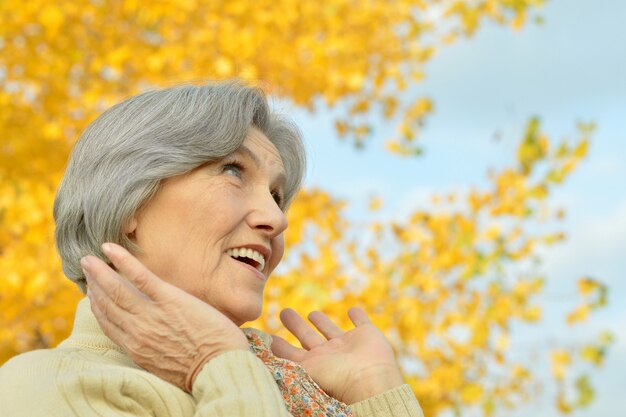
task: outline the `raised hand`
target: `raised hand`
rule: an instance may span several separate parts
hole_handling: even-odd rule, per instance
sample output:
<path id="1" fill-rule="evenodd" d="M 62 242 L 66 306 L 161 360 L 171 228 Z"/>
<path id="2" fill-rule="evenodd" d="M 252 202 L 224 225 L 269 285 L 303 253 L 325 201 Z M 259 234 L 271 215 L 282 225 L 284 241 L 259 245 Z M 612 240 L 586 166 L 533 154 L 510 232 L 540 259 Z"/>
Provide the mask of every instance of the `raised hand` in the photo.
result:
<path id="1" fill-rule="evenodd" d="M 244 334 L 230 319 L 208 304 L 157 277 L 121 246 L 109 243 L 102 246 L 103 251 L 117 269 L 117 272 L 100 259 L 88 255 L 80 261 L 88 282 L 88 294 L 92 310 L 104 333 L 123 349 L 141 367 L 169 382 L 189 392 L 197 373 L 208 360 L 224 352 L 240 349 L 249 351 L 249 345 Z"/>
<path id="2" fill-rule="evenodd" d="M 276 356 L 291 360 L 302 365 L 314 381 L 331 396 L 347 404 L 352 404 L 404 384 L 402 376 L 395 360 L 393 349 L 381 331 L 371 323 L 366 313 L 361 308 L 352 308 L 347 312 L 355 328 L 345 332 L 331 321 L 326 315 L 318 311 L 310 313 L 308 318 L 319 331 L 321 335 L 292 309 L 282 310 L 280 317 L 285 326 L 300 342 L 303 348 L 296 348 L 278 336 L 273 336 L 272 350 Z"/>

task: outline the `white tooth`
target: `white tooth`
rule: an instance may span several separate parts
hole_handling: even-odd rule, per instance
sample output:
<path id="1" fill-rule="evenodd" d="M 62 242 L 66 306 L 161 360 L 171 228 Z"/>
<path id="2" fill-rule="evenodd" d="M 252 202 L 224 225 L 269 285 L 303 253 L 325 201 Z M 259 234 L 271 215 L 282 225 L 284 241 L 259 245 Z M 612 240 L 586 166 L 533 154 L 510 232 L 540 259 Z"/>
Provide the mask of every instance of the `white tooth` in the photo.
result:
<path id="1" fill-rule="evenodd" d="M 254 260 L 260 263 L 264 263 L 264 258 L 262 254 L 256 251 L 254 251 Z"/>
<path id="2" fill-rule="evenodd" d="M 226 252 L 228 255 L 235 258 L 246 257 L 254 260 L 258 263 L 257 268 L 259 271 L 263 271 L 265 264 L 265 259 L 263 255 L 259 252 L 255 250 L 248 248 L 236 248 L 234 249 L 228 249 Z"/>

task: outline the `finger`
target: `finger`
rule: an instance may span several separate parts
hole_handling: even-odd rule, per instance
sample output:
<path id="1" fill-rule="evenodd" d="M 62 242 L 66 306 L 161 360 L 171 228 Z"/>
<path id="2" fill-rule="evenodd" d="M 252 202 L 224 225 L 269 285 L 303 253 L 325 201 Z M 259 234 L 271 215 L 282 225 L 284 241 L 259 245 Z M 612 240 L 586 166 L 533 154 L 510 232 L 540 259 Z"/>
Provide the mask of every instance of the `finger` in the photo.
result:
<path id="1" fill-rule="evenodd" d="M 352 322 L 356 327 L 367 324 L 372 324 L 372 323 L 366 313 L 362 308 L 357 307 L 353 307 L 348 311 L 348 315 Z"/>
<path id="2" fill-rule="evenodd" d="M 167 288 L 168 284 L 163 281 L 146 268 L 141 262 L 123 247 L 113 243 L 106 243 L 102 245 L 102 251 L 112 262 L 121 274 L 126 278 L 140 291 L 155 301 L 162 299 L 168 295 Z"/>
<path id="3" fill-rule="evenodd" d="M 276 335 L 272 335 L 272 342 L 271 349 L 275 356 L 293 361 L 299 363 L 303 358 L 306 352 L 305 350 L 296 347 L 287 342 L 286 340 Z"/>
<path id="4" fill-rule="evenodd" d="M 132 321 L 133 316 L 133 312 L 125 310 L 113 301 L 98 284 L 94 279 L 88 285 L 88 295 L 91 303 L 92 309 L 97 309 L 107 321 L 124 331 L 128 333 L 130 321 Z"/>
<path id="5" fill-rule="evenodd" d="M 124 342 L 127 335 L 125 331 L 109 320 L 107 316 L 102 310 L 97 302 L 93 302 L 92 299 L 94 297 L 93 290 L 93 286 L 88 289 L 88 297 L 89 295 L 91 309 L 105 335 L 111 339 L 115 343 L 121 347 L 126 347 Z"/>
<path id="6" fill-rule="evenodd" d="M 344 331 L 331 321 L 331 319 L 323 313 L 319 311 L 314 311 L 309 314 L 308 318 L 319 331 L 329 340 L 333 338 L 340 337 L 344 335 Z"/>
<path id="7" fill-rule="evenodd" d="M 123 309 L 128 311 L 135 310 L 138 305 L 145 301 L 147 297 L 140 292 L 102 260 L 92 256 L 87 256 L 80 260 L 83 267 L 88 285 L 96 283 L 101 290 L 101 295 L 106 297 L 113 303 Z"/>
<path id="8" fill-rule="evenodd" d="M 324 338 L 318 333 L 297 313 L 292 309 L 285 309 L 280 314 L 280 320 L 285 326 L 300 342 L 303 347 L 308 350 L 325 342 Z"/>

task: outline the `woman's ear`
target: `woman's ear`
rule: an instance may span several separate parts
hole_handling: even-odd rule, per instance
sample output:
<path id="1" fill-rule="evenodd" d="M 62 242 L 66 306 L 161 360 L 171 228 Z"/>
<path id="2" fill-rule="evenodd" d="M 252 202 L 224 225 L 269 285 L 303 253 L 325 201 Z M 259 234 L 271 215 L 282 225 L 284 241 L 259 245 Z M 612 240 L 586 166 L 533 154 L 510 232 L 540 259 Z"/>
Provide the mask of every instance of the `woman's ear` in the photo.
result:
<path id="1" fill-rule="evenodd" d="M 126 222 L 123 228 L 123 233 L 132 241 L 136 240 L 135 239 L 135 233 L 137 226 L 137 220 L 135 216 L 132 217 Z"/>

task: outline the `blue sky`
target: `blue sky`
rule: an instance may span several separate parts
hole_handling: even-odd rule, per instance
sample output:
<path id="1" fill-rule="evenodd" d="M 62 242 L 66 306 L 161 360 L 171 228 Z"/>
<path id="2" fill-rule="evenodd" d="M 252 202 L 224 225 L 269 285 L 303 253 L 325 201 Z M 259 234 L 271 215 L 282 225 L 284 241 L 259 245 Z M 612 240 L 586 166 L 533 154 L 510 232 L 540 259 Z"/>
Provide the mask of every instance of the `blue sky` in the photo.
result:
<path id="1" fill-rule="evenodd" d="M 330 112 L 322 111 L 312 115 L 296 110 L 291 112 L 305 133 L 310 153 L 309 186 L 320 186 L 352 202 L 353 206 L 364 207 L 370 195 L 380 195 L 385 201 L 384 215 L 396 216 L 428 203 L 427 195 L 486 184 L 487 169 L 505 165 L 513 160 L 515 147 L 529 117 L 540 115 L 544 129 L 553 140 L 574 135 L 576 122 L 594 120 L 598 125 L 588 157 L 552 198 L 554 203 L 566 207 L 567 215 L 563 225 L 569 236 L 567 242 L 544 253 L 544 270 L 550 281 L 546 292 L 544 316 L 561 315 L 562 299 L 576 293 L 562 288 L 572 288 L 577 277 L 588 275 L 602 279 L 610 288 L 609 306 L 595 316 L 593 321 L 574 334 L 566 328 L 556 333 L 547 327 L 520 332 L 517 342 L 541 347 L 553 341 L 576 342 L 581 335 L 595 334 L 598 329 L 610 329 L 617 337 L 604 367 L 593 375 L 597 396 L 593 406 L 572 416 L 615 417 L 622 413 L 621 396 L 626 383 L 626 257 L 626 27 L 626 2 L 619 0 L 552 0 L 540 14 L 546 19 L 543 26 L 527 25 L 520 33 L 492 25 L 484 26 L 475 37 L 442 49 L 426 67 L 427 79 L 408 94 L 428 95 L 435 99 L 436 110 L 421 138 L 426 154 L 419 159 L 399 159 L 381 150 L 388 126 L 379 126 L 369 147 L 364 152 L 356 152 L 348 143 L 337 141 Z M 545 417 L 558 415 L 548 399 L 540 397 L 527 406 L 508 415 Z M 492 140 L 496 131 L 502 138 L 498 141 Z"/>

